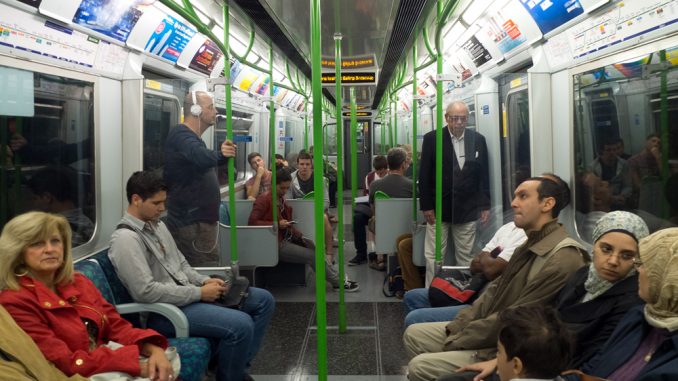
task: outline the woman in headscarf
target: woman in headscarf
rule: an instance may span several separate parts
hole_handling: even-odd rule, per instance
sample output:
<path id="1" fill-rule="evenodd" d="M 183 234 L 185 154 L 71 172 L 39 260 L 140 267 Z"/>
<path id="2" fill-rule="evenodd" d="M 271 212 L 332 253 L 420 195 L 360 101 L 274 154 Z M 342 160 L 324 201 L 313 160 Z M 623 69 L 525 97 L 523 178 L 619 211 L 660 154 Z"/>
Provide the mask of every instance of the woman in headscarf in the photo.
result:
<path id="1" fill-rule="evenodd" d="M 646 303 L 633 308 L 626 314 L 602 349 L 595 358 L 583 366 L 582 371 L 587 374 L 617 381 L 633 381 L 678 380 L 678 227 L 661 230 L 640 241 L 640 258 L 635 261 L 635 265 L 638 270 L 639 296 Z"/>
<path id="2" fill-rule="evenodd" d="M 590 359 L 599 351 L 629 309 L 643 302 L 638 296 L 638 274 L 634 267 L 634 260 L 638 259 L 638 241 L 650 233 L 643 219 L 632 213 L 621 211 L 614 211 L 606 214 L 597 221 L 593 231 L 593 261 L 573 274 L 560 292 L 555 304 L 559 315 L 568 328 L 575 336 L 575 348 L 569 368 L 577 368 Z M 491 360 L 470 365 L 459 370 L 481 371 L 472 378 L 479 381 L 494 371 L 496 360 Z M 454 375 L 449 380 L 463 379 Z M 468 373 L 464 379 L 472 379 Z"/>

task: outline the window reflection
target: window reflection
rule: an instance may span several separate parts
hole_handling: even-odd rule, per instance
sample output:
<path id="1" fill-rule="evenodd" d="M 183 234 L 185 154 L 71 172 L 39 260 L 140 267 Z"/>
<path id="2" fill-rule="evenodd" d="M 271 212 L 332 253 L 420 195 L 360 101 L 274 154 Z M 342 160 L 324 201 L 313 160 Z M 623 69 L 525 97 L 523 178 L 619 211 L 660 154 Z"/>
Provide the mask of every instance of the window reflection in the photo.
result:
<path id="1" fill-rule="evenodd" d="M 678 201 L 675 196 L 678 183 L 678 74 L 678 49 L 675 48 L 574 75 L 575 143 L 575 163 L 577 170 L 575 189 L 576 197 L 577 224 L 580 235 L 590 241 L 590 228 L 601 214 L 613 210 L 628 210 L 636 213 L 644 219 L 652 231 L 675 225 L 678 221 Z M 659 65 L 665 59 L 668 65 Z"/>
<path id="2" fill-rule="evenodd" d="M 93 84 L 78 80 L 33 72 L 33 117 L 0 115 L 0 167 L 0 227 L 16 215 L 33 210 L 62 214 L 67 218 L 73 231 L 73 246 L 78 246 L 90 240 L 94 231 L 96 216 L 94 184 L 94 169 Z M 5 68 L 0 67 L 0 75 L 3 81 L 9 80 Z"/>

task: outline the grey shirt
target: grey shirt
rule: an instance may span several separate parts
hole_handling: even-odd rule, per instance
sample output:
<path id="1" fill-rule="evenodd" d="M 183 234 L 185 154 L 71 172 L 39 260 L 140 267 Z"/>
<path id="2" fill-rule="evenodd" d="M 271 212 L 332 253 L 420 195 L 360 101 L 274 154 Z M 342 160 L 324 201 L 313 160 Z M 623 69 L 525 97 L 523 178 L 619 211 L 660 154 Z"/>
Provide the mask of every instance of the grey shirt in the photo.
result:
<path id="1" fill-rule="evenodd" d="M 413 184 L 411 180 L 404 176 L 396 174 L 389 174 L 384 177 L 371 183 L 369 189 L 369 203 L 374 205 L 374 199 L 376 191 L 381 191 L 383 192 L 392 198 L 412 198 L 412 188 Z"/>
<path id="2" fill-rule="evenodd" d="M 119 223 L 133 227 L 135 231 L 127 229 L 119 229 L 114 232 L 111 239 L 108 255 L 120 279 L 136 302 L 147 303 L 163 302 L 179 306 L 201 301 L 201 284 L 210 277 L 199 274 L 193 270 L 177 247 L 174 240 L 166 226 L 162 221 L 146 223 L 126 212 Z"/>

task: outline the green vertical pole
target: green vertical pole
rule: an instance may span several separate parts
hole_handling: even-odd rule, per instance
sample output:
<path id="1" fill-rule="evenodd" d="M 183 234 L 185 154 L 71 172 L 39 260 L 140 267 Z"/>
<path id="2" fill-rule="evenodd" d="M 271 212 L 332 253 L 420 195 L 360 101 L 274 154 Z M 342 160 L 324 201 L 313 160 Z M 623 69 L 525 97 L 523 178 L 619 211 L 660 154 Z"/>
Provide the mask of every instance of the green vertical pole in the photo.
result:
<path id="1" fill-rule="evenodd" d="M 393 108 L 393 124 L 389 131 L 390 135 L 390 146 L 391 148 L 395 147 L 396 142 L 395 141 L 394 133 L 397 129 L 397 103 L 398 102 L 394 101 L 392 102 Z"/>
<path id="2" fill-rule="evenodd" d="M 417 158 L 418 151 L 417 147 L 418 143 L 417 139 L 418 107 L 416 98 L 417 96 L 417 51 L 416 44 L 413 44 L 412 51 L 413 70 L 412 87 L 412 164 L 412 184 L 413 206 L 412 204 L 413 212 L 412 219 L 414 223 L 416 223 L 417 217 L 417 177 L 418 173 L 417 166 L 418 159 Z"/>
<path id="3" fill-rule="evenodd" d="M 386 129 L 388 124 L 389 126 L 390 122 L 390 116 L 388 121 L 385 121 L 384 118 L 385 116 L 383 110 L 382 113 L 382 119 L 381 117 L 382 122 L 380 127 L 381 137 L 381 143 L 380 152 L 382 155 L 385 154 L 386 136 Z"/>
<path id="4" fill-rule="evenodd" d="M 351 185 L 352 203 L 351 201 L 352 209 L 352 214 L 353 216 L 355 205 L 355 199 L 357 195 L 357 130 L 356 107 L 356 103 L 355 88 L 351 86 L 350 91 L 350 131 L 351 153 Z"/>
<path id="5" fill-rule="evenodd" d="M 229 7 L 228 2 L 224 2 L 223 9 L 224 30 L 223 43 L 225 48 L 224 55 L 224 77 L 228 80 L 224 88 L 225 96 L 227 139 L 233 142 L 232 111 L 230 73 L 230 43 L 229 32 L 230 26 Z M 227 163 L 228 167 L 229 205 L 229 211 L 232 216 L 236 216 L 235 187 L 235 158 L 230 158 Z M 237 247 L 237 236 L 236 223 L 231 221 L 229 230 L 230 238 L 230 255 L 232 264 L 237 264 L 238 260 Z"/>
<path id="6" fill-rule="evenodd" d="M 316 243 L 316 293 L 317 359 L 318 381 L 327 381 L 327 333 L 325 289 L 325 268 L 324 209 L 323 191 L 315 191 L 314 195 L 315 205 L 314 212 Z M 322 99 L 321 76 L 321 23 L 320 0 L 310 0 L 311 16 L 311 52 L 313 112 L 313 140 L 316 152 L 313 157 L 314 168 L 322 169 L 324 164 L 322 158 Z M 314 178 L 314 189 L 322 190 L 324 185 L 323 176 L 317 174 Z"/>
<path id="7" fill-rule="evenodd" d="M 436 81 L 436 102 L 437 106 L 436 111 L 436 162 L 435 166 L 436 170 L 435 193 L 435 223 L 436 227 L 435 236 L 435 261 L 438 266 L 442 263 L 441 242 L 442 195 L 442 143 L 444 129 L 447 128 L 443 125 L 442 98 L 443 92 L 442 81 Z M 443 68 L 443 62 L 442 49 L 437 49 L 436 53 L 437 71 L 438 75 L 442 74 Z M 437 22 L 441 24 L 440 18 L 442 14 L 443 0 L 437 0 Z M 440 46 L 438 43 L 436 46 Z"/>
<path id="8" fill-rule="evenodd" d="M 342 112 L 341 71 L 341 45 L 342 37 L 341 33 L 334 33 L 335 49 L 335 74 L 336 80 L 335 85 L 336 111 L 336 137 L 337 159 L 337 193 L 338 197 L 337 204 L 338 230 L 338 253 L 339 275 L 340 279 L 344 279 L 344 228 L 343 187 L 343 135 Z M 344 333 L 347 327 L 344 288 L 341 286 L 339 296 L 339 332 Z"/>
<path id="9" fill-rule="evenodd" d="M 664 189 L 669 176 L 669 164 L 668 160 L 669 154 L 669 136 L 668 93 L 668 85 L 667 80 L 668 68 L 661 69 L 660 78 L 660 128 L 661 150 L 661 177 L 663 186 L 662 189 Z M 670 212 L 666 197 L 661 197 L 661 217 L 668 219 Z M 662 50 L 659 52 L 660 62 L 662 63 L 666 63 L 666 50 Z"/>
<path id="10" fill-rule="evenodd" d="M 277 205 L 278 201 L 277 197 L 275 155 L 276 149 L 276 137 L 277 135 L 275 131 L 275 113 L 273 97 L 274 96 L 273 87 L 273 52 L 272 41 L 269 40 L 269 77 L 270 75 L 269 92 L 270 99 L 269 106 L 269 159 L 270 165 L 269 167 L 272 173 L 271 183 L 272 203 L 272 213 L 273 223 L 277 228 L 278 222 L 278 209 Z"/>

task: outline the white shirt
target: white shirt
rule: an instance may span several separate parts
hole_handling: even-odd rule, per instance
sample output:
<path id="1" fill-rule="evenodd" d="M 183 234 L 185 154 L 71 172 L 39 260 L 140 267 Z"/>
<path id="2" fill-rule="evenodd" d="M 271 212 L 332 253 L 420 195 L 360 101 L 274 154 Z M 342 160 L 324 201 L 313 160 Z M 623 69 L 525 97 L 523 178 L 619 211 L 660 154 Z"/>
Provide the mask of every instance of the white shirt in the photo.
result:
<path id="1" fill-rule="evenodd" d="M 465 162 L 465 154 L 464 143 L 465 129 L 461 136 L 457 139 L 448 127 L 448 131 L 450 135 L 454 149 L 456 157 L 458 161 L 460 169 L 463 169 Z"/>
<path id="2" fill-rule="evenodd" d="M 501 252 L 497 257 L 502 259 L 508 262 L 511 258 L 516 248 L 523 244 L 526 241 L 527 237 L 523 229 L 517 227 L 513 222 L 509 222 L 498 229 L 490 241 L 484 246 L 483 251 L 492 252 L 496 247 L 501 247 Z"/>

